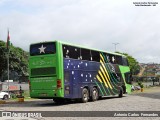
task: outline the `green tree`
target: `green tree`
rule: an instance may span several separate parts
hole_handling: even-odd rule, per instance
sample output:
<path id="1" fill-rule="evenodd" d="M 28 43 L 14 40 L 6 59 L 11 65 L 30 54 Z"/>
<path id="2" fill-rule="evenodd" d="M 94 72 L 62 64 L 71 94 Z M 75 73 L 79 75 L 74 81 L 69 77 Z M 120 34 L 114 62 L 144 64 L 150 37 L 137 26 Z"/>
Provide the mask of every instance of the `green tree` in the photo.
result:
<path id="1" fill-rule="evenodd" d="M 6 68 L 7 66 L 7 58 L 5 53 L 6 53 L 5 43 L 1 41 L 0 42 L 0 76 L 2 76 L 2 74 Z"/>
<path id="2" fill-rule="evenodd" d="M 20 48 L 18 47 L 14 47 L 12 44 L 10 47 L 9 59 L 10 63 L 9 62 L 10 75 L 10 79 L 17 80 L 18 78 L 18 76 L 24 76 L 28 75 L 28 52 L 26 52 Z M 0 62 L 1 60 L 0 65 L 0 76 L 2 82 L 4 80 L 7 79 L 7 55 L 8 53 L 6 49 L 6 43 L 2 41 L 0 41 Z"/>

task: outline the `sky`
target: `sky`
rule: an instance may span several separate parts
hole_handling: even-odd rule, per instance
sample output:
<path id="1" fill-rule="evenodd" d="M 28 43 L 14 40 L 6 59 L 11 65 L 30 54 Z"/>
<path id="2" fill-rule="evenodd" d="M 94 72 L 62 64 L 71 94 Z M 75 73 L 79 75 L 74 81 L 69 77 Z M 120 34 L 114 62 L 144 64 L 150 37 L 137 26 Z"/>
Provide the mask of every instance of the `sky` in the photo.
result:
<path id="1" fill-rule="evenodd" d="M 9 29 L 11 41 L 13 45 L 21 48 L 29 52 L 29 45 L 32 43 L 47 41 L 58 40 L 75 44 L 93 48 L 107 51 L 114 52 L 115 50 L 115 45 L 112 43 L 120 43 L 116 46 L 116 50 L 123 53 L 127 53 L 135 58 L 138 62 L 143 63 L 160 63 L 160 12 L 160 2 L 155 6 L 135 6 L 134 2 L 142 2 L 142 0 L 0 0 L 0 40 L 6 41 L 7 37 L 7 30 Z M 158 2 L 158 0 L 143 0 L 143 2 Z"/>

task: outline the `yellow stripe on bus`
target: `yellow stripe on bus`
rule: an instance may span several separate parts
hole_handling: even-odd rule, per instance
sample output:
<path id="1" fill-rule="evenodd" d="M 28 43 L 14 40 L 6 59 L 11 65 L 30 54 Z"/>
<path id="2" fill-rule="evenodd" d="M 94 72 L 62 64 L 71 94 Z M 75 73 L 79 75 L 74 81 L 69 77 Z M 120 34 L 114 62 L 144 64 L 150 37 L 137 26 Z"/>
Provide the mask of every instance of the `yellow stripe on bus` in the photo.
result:
<path id="1" fill-rule="evenodd" d="M 108 87 L 108 86 L 101 72 L 102 71 L 98 71 L 98 72 L 100 75 L 106 87 Z"/>
<path id="2" fill-rule="evenodd" d="M 100 56 L 103 62 L 105 63 L 105 61 L 102 55 L 100 53 Z"/>
<path id="3" fill-rule="evenodd" d="M 109 80 L 110 80 L 110 78 L 105 66 L 104 67 L 104 63 L 101 61 L 100 62 L 102 65 L 106 73 Z"/>
<path id="4" fill-rule="evenodd" d="M 100 65 L 100 68 L 102 72 L 105 77 L 105 79 L 106 79 L 108 84 L 111 89 L 113 89 L 105 73 L 102 67 Z"/>
<path id="5" fill-rule="evenodd" d="M 102 83 L 102 81 L 98 75 L 96 76 L 98 80 Z"/>

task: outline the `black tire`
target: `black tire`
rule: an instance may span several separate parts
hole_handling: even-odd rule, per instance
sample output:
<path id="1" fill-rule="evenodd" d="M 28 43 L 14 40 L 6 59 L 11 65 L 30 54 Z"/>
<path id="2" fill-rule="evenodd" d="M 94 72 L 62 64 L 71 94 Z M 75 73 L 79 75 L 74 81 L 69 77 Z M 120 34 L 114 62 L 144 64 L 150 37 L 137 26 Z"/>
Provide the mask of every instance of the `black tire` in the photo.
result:
<path id="1" fill-rule="evenodd" d="M 126 87 L 124 86 L 122 86 L 123 90 L 123 94 L 126 94 Z"/>
<path id="2" fill-rule="evenodd" d="M 123 96 L 123 88 L 120 88 L 119 94 L 119 98 L 122 98 Z"/>
<path id="3" fill-rule="evenodd" d="M 92 96 L 91 97 L 92 101 L 97 101 L 99 97 L 98 91 L 97 88 L 94 87 L 92 90 Z"/>
<path id="4" fill-rule="evenodd" d="M 4 95 L 3 100 L 7 100 L 9 98 L 8 95 Z"/>
<path id="5" fill-rule="evenodd" d="M 82 93 L 82 102 L 84 103 L 88 102 L 89 97 L 89 93 L 87 88 L 83 88 Z"/>
<path id="6" fill-rule="evenodd" d="M 99 95 L 98 100 L 102 100 L 103 98 L 104 97 L 100 96 Z"/>

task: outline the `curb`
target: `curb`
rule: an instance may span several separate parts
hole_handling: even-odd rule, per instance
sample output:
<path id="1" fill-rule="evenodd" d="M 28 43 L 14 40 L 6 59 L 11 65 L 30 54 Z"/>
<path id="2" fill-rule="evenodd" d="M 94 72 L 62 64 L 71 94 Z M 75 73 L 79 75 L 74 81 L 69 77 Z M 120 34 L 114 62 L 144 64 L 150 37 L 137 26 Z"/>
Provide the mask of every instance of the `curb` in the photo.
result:
<path id="1" fill-rule="evenodd" d="M 0 100 L 0 104 L 6 104 L 6 101 L 4 100 Z"/>
<path id="2" fill-rule="evenodd" d="M 13 100 L 0 100 L 0 104 L 12 104 L 23 103 L 32 102 L 30 101 L 34 102 L 39 101 L 44 101 L 41 99 L 35 99 L 31 100 L 23 99 L 17 99 Z"/>

